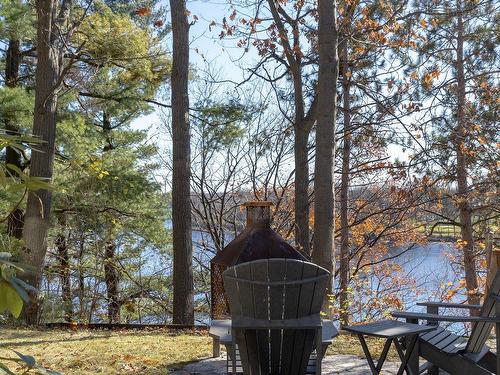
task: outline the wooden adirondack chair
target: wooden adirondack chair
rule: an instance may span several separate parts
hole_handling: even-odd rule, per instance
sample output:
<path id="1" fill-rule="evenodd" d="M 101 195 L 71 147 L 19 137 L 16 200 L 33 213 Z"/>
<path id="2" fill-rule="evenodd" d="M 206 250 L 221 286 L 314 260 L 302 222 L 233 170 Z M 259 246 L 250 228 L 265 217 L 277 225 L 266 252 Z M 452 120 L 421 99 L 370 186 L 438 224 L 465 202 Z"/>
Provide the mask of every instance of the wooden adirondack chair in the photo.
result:
<path id="1" fill-rule="evenodd" d="M 228 353 L 232 361 L 233 374 L 236 373 L 237 345 L 244 375 L 293 374 L 304 374 L 312 369 L 307 367 L 314 347 L 322 349 L 322 329 L 320 313 L 330 275 L 328 271 L 314 264 L 302 261 L 289 259 L 266 259 L 241 264 L 228 269 L 223 273 L 224 283 L 232 318 L 232 336 L 236 344 L 232 346 L 233 353 Z M 320 374 L 323 349 L 316 352 L 315 368 L 313 373 Z"/>
<path id="2" fill-rule="evenodd" d="M 423 372 L 427 367 L 430 373 L 436 374 L 440 368 L 453 375 L 483 375 L 500 374 L 500 357 L 491 351 L 485 344 L 494 324 L 496 328 L 496 346 L 500 348 L 500 272 L 497 272 L 482 306 L 451 303 L 430 302 L 418 303 L 418 305 L 427 306 L 428 313 L 392 312 L 393 317 L 404 318 L 409 322 L 415 323 L 421 320 L 426 320 L 428 324 L 437 324 L 441 322 L 473 322 L 473 328 L 469 338 L 459 336 L 442 327 L 421 335 L 418 344 L 418 355 L 430 362 L 419 370 Z M 476 309 L 480 311 L 479 316 L 461 316 L 439 315 L 439 308 Z M 418 357 L 415 356 L 415 362 L 412 367 L 414 373 L 418 375 Z"/>

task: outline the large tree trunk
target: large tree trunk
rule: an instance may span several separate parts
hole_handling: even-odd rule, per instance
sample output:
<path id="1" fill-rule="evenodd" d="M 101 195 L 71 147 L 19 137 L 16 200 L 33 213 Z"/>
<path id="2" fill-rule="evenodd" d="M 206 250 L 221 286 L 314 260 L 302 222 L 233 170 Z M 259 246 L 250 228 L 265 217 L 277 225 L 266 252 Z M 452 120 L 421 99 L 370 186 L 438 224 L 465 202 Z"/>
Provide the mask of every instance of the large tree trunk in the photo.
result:
<path id="1" fill-rule="evenodd" d="M 19 68 L 21 59 L 20 40 L 10 40 L 8 46 L 5 64 L 5 83 L 7 87 L 13 88 L 18 85 L 19 75 Z M 18 206 L 9 214 L 7 222 L 8 231 L 8 235 L 15 238 L 20 239 L 22 238 L 23 223 L 23 211 Z M 22 156 L 18 151 L 11 147 L 6 147 L 6 151 L 5 160 L 6 164 L 11 164 L 22 170 Z M 11 135 L 19 135 L 19 130 L 12 118 L 4 117 L 4 123 L 6 134 Z M 18 174 L 13 170 L 10 171 L 15 175 Z"/>
<path id="2" fill-rule="evenodd" d="M 350 86 L 350 78 L 348 72 L 348 48 L 347 37 L 346 35 L 341 47 L 342 71 L 343 103 L 343 137 L 342 160 L 341 182 L 340 193 L 340 222 L 341 226 L 339 280 L 340 291 L 339 295 L 340 311 L 340 321 L 342 325 L 348 325 L 349 321 L 348 289 L 349 277 L 349 233 L 348 208 L 348 199 L 350 172 L 351 131 Z"/>
<path id="3" fill-rule="evenodd" d="M 116 242 L 113 240 L 108 240 L 105 245 L 105 255 L 104 266 L 105 280 L 107 291 L 108 313 L 108 323 L 120 323 L 121 319 L 120 313 L 119 292 L 119 273 L 116 267 L 115 257 L 116 255 Z"/>
<path id="4" fill-rule="evenodd" d="M 464 265 L 466 286 L 468 293 L 467 297 L 470 304 L 478 304 L 479 300 L 477 275 L 474 251 L 474 242 L 472 222 L 472 212 L 469 202 L 468 192 L 466 143 L 467 133 L 467 122 L 465 114 L 466 96 L 464 65 L 464 30 L 462 8 L 461 0 L 457 0 L 457 58 L 456 63 L 457 85 L 457 125 L 453 137 L 457 161 L 456 170 L 459 215 L 460 219 L 461 236 L 463 243 L 464 261 Z"/>
<path id="5" fill-rule="evenodd" d="M 119 291 L 120 274 L 117 268 L 116 255 L 116 235 L 115 226 L 111 219 L 108 224 L 108 239 L 105 244 L 104 263 L 105 280 L 107 291 L 108 313 L 108 323 L 120 323 L 121 321 Z M 111 151 L 115 148 L 113 142 L 111 131 L 112 130 L 111 119 L 108 114 L 104 109 L 102 120 L 103 135 L 106 141 L 106 144 L 103 148 L 103 153 Z"/>
<path id="6" fill-rule="evenodd" d="M 319 0 L 318 6 L 319 24 L 319 66 L 318 89 L 318 106 L 316 130 L 316 147 L 314 193 L 314 233 L 313 260 L 318 264 L 333 273 L 334 251 L 334 200 L 333 167 L 335 141 L 336 89 L 338 74 L 337 43 L 338 38 L 336 25 L 335 4 L 332 0 Z M 331 282 L 329 287 L 331 291 Z"/>
<path id="7" fill-rule="evenodd" d="M 173 153 L 172 200 L 173 248 L 174 253 L 173 278 L 174 295 L 173 300 L 173 324 L 194 324 L 194 294 L 192 256 L 192 234 L 190 188 L 191 167 L 190 162 L 190 136 L 189 113 L 188 81 L 189 59 L 189 25 L 187 17 L 185 0 L 170 0 L 173 41 L 173 60 L 171 82 Z"/>
<path id="8" fill-rule="evenodd" d="M 299 121 L 299 125 L 295 127 L 295 141 L 294 145 L 295 171 L 295 199 L 294 203 L 295 215 L 295 241 L 298 249 L 306 254 L 310 254 L 309 212 L 309 178 L 308 141 L 309 131 Z"/>
<path id="9" fill-rule="evenodd" d="M 308 140 L 309 139 L 310 127 L 307 123 L 305 113 L 305 107 L 303 93 L 302 69 L 299 57 L 288 57 L 293 82 L 294 92 L 294 108 L 295 112 L 294 117 L 294 137 L 295 187 L 294 194 L 295 202 L 295 242 L 298 249 L 306 254 L 310 255 L 310 241 L 309 218 L 310 209 L 309 198 L 309 179 Z M 297 34 L 299 32 L 296 28 L 293 33 Z M 299 46 L 295 44 L 296 49 Z"/>
<path id="10" fill-rule="evenodd" d="M 310 241 L 309 218 L 310 211 L 309 198 L 309 178 L 308 142 L 310 130 L 305 120 L 305 108 L 303 94 L 302 67 L 300 61 L 297 57 L 291 57 L 290 54 L 288 59 L 293 82 L 294 92 L 294 139 L 295 187 L 294 191 L 295 227 L 295 242 L 298 249 L 306 254 L 310 255 Z M 300 31 L 294 30 L 295 34 Z M 285 45 L 285 49 L 290 47 Z"/>
<path id="11" fill-rule="evenodd" d="M 280 40 L 283 47 L 290 75 L 293 82 L 294 108 L 294 127 L 295 137 L 294 141 L 295 175 L 294 205 L 295 213 L 295 244 L 298 249 L 306 254 L 310 255 L 310 244 L 309 215 L 310 211 L 309 196 L 309 178 L 308 143 L 309 134 L 315 119 L 315 104 L 312 103 L 306 116 L 303 88 L 302 67 L 301 55 L 294 52 L 300 50 L 300 34 L 299 23 L 295 23 L 292 32 L 293 38 L 288 38 L 288 31 L 281 19 L 281 15 L 285 12 L 277 0 L 268 0 L 268 4 L 279 33 Z"/>
<path id="12" fill-rule="evenodd" d="M 16 87 L 18 83 L 19 75 L 19 68 L 21 60 L 20 41 L 18 40 L 9 40 L 8 49 L 7 49 L 5 65 L 5 83 L 7 87 Z"/>
<path id="13" fill-rule="evenodd" d="M 83 261 L 84 252 L 85 246 L 84 248 L 85 242 L 83 235 L 79 241 L 79 249 L 77 257 L 78 271 L 78 291 L 79 307 L 79 311 L 78 315 L 80 320 L 83 320 L 85 316 L 85 273 Z"/>
<path id="14" fill-rule="evenodd" d="M 69 255 L 65 230 L 65 218 L 63 213 L 59 219 L 61 228 L 56 238 L 55 243 L 57 250 L 57 257 L 59 264 L 59 274 L 61 285 L 64 316 L 64 320 L 67 322 L 71 322 L 73 318 L 73 305 L 71 289 L 70 264 Z"/>
<path id="15" fill-rule="evenodd" d="M 33 134 L 41 139 L 42 143 L 32 150 L 30 172 L 30 177 L 42 177 L 49 181 L 52 180 L 55 144 L 57 95 L 55 89 L 59 76 L 59 57 L 55 27 L 54 23 L 56 10 L 56 0 L 37 0 L 36 4 L 38 20 L 37 31 L 37 59 L 35 104 Z M 45 256 L 47 248 L 47 236 L 49 225 L 49 216 L 51 208 L 51 192 L 44 189 L 36 191 L 29 191 L 24 224 L 23 238 L 26 250 L 26 259 L 33 267 L 32 273 L 26 277 L 28 282 L 38 288 L 40 284 Z M 28 325 L 38 323 L 39 308 L 37 299 L 33 297 L 25 316 Z"/>

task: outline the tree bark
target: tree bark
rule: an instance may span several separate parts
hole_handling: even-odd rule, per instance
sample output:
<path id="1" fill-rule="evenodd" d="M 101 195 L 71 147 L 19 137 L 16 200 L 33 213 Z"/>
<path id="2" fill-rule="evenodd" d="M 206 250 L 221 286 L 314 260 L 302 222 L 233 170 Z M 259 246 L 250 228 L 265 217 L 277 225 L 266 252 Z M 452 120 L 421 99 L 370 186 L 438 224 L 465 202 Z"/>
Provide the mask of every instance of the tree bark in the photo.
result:
<path id="1" fill-rule="evenodd" d="M 19 68 L 21 60 L 20 41 L 18 40 L 9 40 L 8 49 L 7 49 L 5 65 L 5 83 L 7 87 L 15 87 L 18 85 L 19 73 Z"/>
<path id="2" fill-rule="evenodd" d="M 308 146 L 309 131 L 300 125 L 303 121 L 299 121 L 299 125 L 295 129 L 294 155 L 295 169 L 295 198 L 294 202 L 295 218 L 295 240 L 297 249 L 309 255 L 310 253 L 309 208 L 309 169 Z"/>
<path id="3" fill-rule="evenodd" d="M 464 266 L 466 286 L 468 294 L 467 297 L 469 304 L 479 304 L 478 284 L 474 250 L 474 242 L 472 222 L 472 211 L 469 204 L 468 189 L 467 156 L 466 152 L 467 122 L 465 113 L 466 99 L 466 94 L 464 66 L 464 29 L 462 7 L 461 0 L 457 0 L 457 57 L 456 64 L 457 86 L 457 125 L 453 138 L 457 160 L 456 171 L 458 202 L 460 220 L 461 238 L 463 243 L 464 261 Z"/>
<path id="4" fill-rule="evenodd" d="M 20 40 L 9 40 L 5 64 L 5 83 L 7 87 L 12 88 L 16 87 L 18 85 L 19 75 L 19 68 L 21 60 Z M 7 221 L 8 235 L 15 238 L 20 239 L 22 238 L 23 225 L 23 210 L 19 208 L 15 208 L 9 215 Z M 11 164 L 22 170 L 22 156 L 18 151 L 11 147 L 6 147 L 5 160 L 6 164 Z M 6 134 L 11 135 L 19 135 L 19 130 L 13 119 L 6 117 L 4 119 L 4 123 Z M 12 169 L 10 172 L 14 175 L 18 174 Z"/>
<path id="5" fill-rule="evenodd" d="M 59 76 L 59 55 L 56 28 L 54 21 L 56 16 L 56 0 L 37 0 L 36 5 L 38 21 L 37 30 L 37 59 L 35 104 L 33 132 L 42 142 L 32 151 L 30 167 L 30 177 L 40 177 L 52 181 L 55 144 L 57 97 L 56 87 Z M 26 251 L 25 258 L 33 267 L 32 273 L 26 276 L 28 282 L 38 289 L 41 280 L 44 260 L 47 248 L 47 235 L 49 227 L 49 216 L 51 208 L 51 200 L 52 196 L 49 190 L 41 189 L 37 191 L 29 191 L 24 222 L 23 238 Z M 34 324 L 38 323 L 39 308 L 37 299 L 33 297 L 25 317 L 28 324 Z"/>
<path id="6" fill-rule="evenodd" d="M 343 100 L 343 137 L 342 160 L 341 182 L 340 193 L 340 222 L 341 226 L 340 241 L 340 256 L 339 277 L 340 291 L 339 295 L 340 313 L 340 319 L 341 325 L 349 325 L 349 319 L 348 291 L 349 277 L 349 232 L 348 209 L 348 199 L 350 172 L 351 131 L 350 85 L 351 85 L 348 66 L 348 47 L 347 36 L 344 36 L 344 40 L 341 44 L 342 74 Z"/>
<path id="7" fill-rule="evenodd" d="M 67 240 L 65 232 L 65 218 L 63 213 L 59 220 L 61 227 L 60 231 L 56 238 L 55 243 L 57 251 L 57 257 L 59 264 L 59 274 L 61 285 L 64 316 L 64 320 L 70 323 L 73 319 L 73 305 L 71 288 L 70 267 L 69 253 L 68 251 Z"/>
<path id="8" fill-rule="evenodd" d="M 189 25 L 187 16 L 185 0 L 170 0 L 173 41 L 173 60 L 171 82 L 173 153 L 172 200 L 173 248 L 174 253 L 173 270 L 173 324 L 194 324 L 194 294 L 192 256 L 192 233 L 190 187 L 191 170 L 190 161 L 190 134 L 188 84 L 189 60 Z"/>
<path id="9" fill-rule="evenodd" d="M 295 135 L 294 144 L 295 178 L 294 202 L 295 218 L 295 244 L 298 249 L 309 256 L 311 251 L 310 246 L 309 213 L 310 215 L 309 190 L 309 178 L 308 140 L 312 125 L 315 120 L 316 104 L 312 103 L 306 115 L 303 89 L 302 66 L 301 55 L 296 53 L 300 48 L 300 37 L 299 22 L 294 22 L 292 33 L 294 38 L 288 38 L 288 31 L 281 19 L 280 11 L 282 15 L 284 11 L 276 0 L 268 0 L 268 4 L 274 20 L 279 32 L 281 43 L 283 46 L 288 68 L 293 84 L 294 106 L 294 131 Z"/>
<path id="10" fill-rule="evenodd" d="M 337 32 L 335 2 L 331 0 L 319 0 L 318 4 L 319 26 L 318 34 L 319 64 L 318 89 L 318 105 L 316 131 L 316 146 L 314 192 L 314 231 L 313 260 L 318 264 L 333 273 L 334 251 L 334 202 L 333 168 L 335 141 L 336 95 L 336 89 L 338 74 L 338 67 L 337 44 L 338 36 Z M 331 282 L 328 288 L 331 292 Z"/>
<path id="11" fill-rule="evenodd" d="M 309 214 L 310 212 L 309 195 L 309 171 L 308 148 L 308 141 L 310 129 L 306 126 L 305 115 L 305 108 L 303 94 L 302 69 L 301 62 L 290 53 L 287 53 L 293 82 L 294 92 L 294 136 L 295 188 L 294 194 L 295 196 L 294 206 L 295 212 L 295 237 L 296 247 L 301 251 L 309 255 L 311 250 L 310 245 Z M 284 48 L 290 48 L 285 45 Z M 298 44 L 294 47 L 298 48 Z"/>
<path id="12" fill-rule="evenodd" d="M 108 240 L 105 245 L 105 256 L 104 265 L 105 281 L 107 290 L 108 312 L 108 323 L 120 323 L 121 319 L 120 313 L 119 290 L 119 273 L 116 267 L 115 257 L 116 255 L 116 242 L 113 240 Z"/>
<path id="13" fill-rule="evenodd" d="M 115 225 L 110 218 L 108 224 L 108 231 L 106 234 L 108 239 L 105 244 L 104 265 L 105 280 L 107 291 L 108 313 L 108 323 L 121 323 L 121 305 L 119 297 L 119 290 L 120 274 L 116 266 L 117 263 L 115 258 L 116 254 L 116 236 Z M 113 141 L 111 132 L 112 128 L 111 123 L 111 119 L 108 113 L 104 109 L 102 116 L 102 121 L 103 135 L 106 141 L 106 144 L 103 148 L 103 154 L 114 149 Z"/>
<path id="14" fill-rule="evenodd" d="M 77 254 L 78 274 L 78 291 L 79 307 L 79 311 L 78 315 L 80 320 L 83 320 L 85 315 L 85 282 L 83 258 L 84 254 L 84 247 L 85 241 L 83 235 L 79 241 L 79 250 Z"/>

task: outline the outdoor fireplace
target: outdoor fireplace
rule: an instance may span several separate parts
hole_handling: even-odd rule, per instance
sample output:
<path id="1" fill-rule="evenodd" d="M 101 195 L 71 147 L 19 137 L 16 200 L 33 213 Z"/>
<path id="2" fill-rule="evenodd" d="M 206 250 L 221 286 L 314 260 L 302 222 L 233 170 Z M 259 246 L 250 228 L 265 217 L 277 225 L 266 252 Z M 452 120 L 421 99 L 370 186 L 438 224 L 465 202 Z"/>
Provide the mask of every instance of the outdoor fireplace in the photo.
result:
<path id="1" fill-rule="evenodd" d="M 270 208 L 273 203 L 266 201 L 252 201 L 244 204 L 247 214 L 247 221 L 246 228 L 231 242 L 211 260 L 211 319 L 223 319 L 229 317 L 229 307 L 225 296 L 223 282 L 222 273 L 229 267 L 242 263 L 259 259 L 280 258 L 286 258 L 303 260 L 307 260 L 302 254 L 284 240 L 283 238 L 270 228 Z"/>

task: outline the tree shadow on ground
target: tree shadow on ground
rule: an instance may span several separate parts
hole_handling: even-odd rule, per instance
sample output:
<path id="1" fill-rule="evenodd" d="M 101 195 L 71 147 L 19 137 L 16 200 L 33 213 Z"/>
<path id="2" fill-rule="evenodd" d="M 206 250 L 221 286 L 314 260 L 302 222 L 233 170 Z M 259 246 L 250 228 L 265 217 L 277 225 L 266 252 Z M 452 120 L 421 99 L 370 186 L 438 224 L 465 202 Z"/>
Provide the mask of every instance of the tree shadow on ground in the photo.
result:
<path id="1" fill-rule="evenodd" d="M 89 335 L 85 337 L 71 338 L 51 339 L 53 340 L 47 339 L 35 340 L 31 341 L 9 342 L 4 343 L 0 343 L 0 348 L 4 348 L 21 347 L 42 344 L 58 343 L 65 342 L 70 342 L 79 341 L 94 340 L 97 338 Z"/>
<path id="2" fill-rule="evenodd" d="M 166 331 L 146 331 L 142 330 L 130 331 L 77 331 L 73 332 L 69 331 L 55 331 L 45 330 L 28 332 L 20 330 L 21 331 L 10 331 L 2 339 L 8 342 L 0 342 L 0 348 L 9 347 L 15 347 L 40 344 L 81 341 L 112 338 L 118 334 L 121 336 L 119 337 L 140 335 L 141 337 L 156 336 L 160 335 L 174 337 L 185 333 L 181 331 L 174 331 L 170 332 Z M 60 337 L 48 339 L 53 333 L 62 335 Z M 22 341 L 16 342 L 16 340 L 23 340 L 30 339 L 32 338 L 35 340 Z M 45 340 L 44 336 L 48 336 Z"/>
<path id="3" fill-rule="evenodd" d="M 181 361 L 171 364 L 149 369 L 144 369 L 140 371 L 134 372 L 131 374 L 138 375 L 160 375 L 164 374 L 179 375 L 186 375 L 190 374 L 194 375 L 203 373 L 209 375 L 225 374 L 226 361 L 224 357 L 220 357 L 212 360 L 211 356 L 202 358 L 192 361 Z M 210 360 L 212 361 L 200 364 L 200 368 L 192 367 L 201 361 L 206 361 Z"/>

